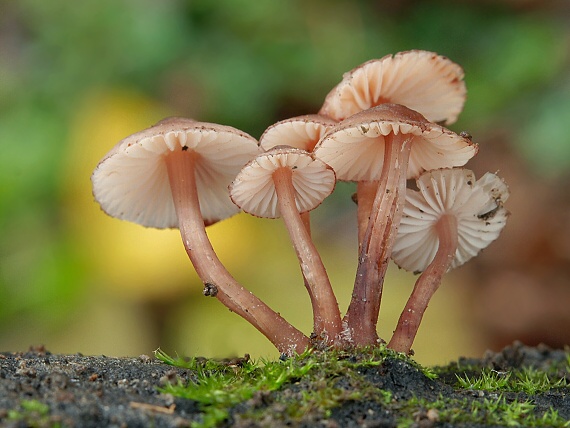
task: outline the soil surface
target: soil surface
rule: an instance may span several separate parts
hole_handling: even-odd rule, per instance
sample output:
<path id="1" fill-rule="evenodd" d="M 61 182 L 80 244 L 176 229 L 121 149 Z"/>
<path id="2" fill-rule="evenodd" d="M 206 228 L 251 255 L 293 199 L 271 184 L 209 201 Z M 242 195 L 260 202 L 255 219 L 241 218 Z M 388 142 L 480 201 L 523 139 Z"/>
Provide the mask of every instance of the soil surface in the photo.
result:
<path id="1" fill-rule="evenodd" d="M 185 427 L 201 419 L 202 412 L 196 402 L 159 393 L 158 388 L 170 382 L 188 382 L 195 379 L 195 374 L 187 369 L 174 368 L 159 361 L 153 357 L 142 355 L 136 358 L 112 358 L 103 356 L 55 355 L 41 347 L 21 353 L 0 353 L 0 426 L 13 427 Z M 412 365 L 403 360 L 388 359 L 378 367 L 366 367 L 361 373 L 367 381 L 390 393 L 396 403 L 414 397 L 434 401 L 441 397 L 479 399 L 489 392 L 456 389 L 457 380 L 453 372 L 454 367 L 488 367 L 501 372 L 528 366 L 547 371 L 552 365 L 568 364 L 566 352 L 543 347 L 529 348 L 517 343 L 498 353 L 488 353 L 480 359 L 463 359 L 448 366 L 448 371 L 436 379 L 430 379 Z M 299 393 L 305 386 L 302 381 L 237 405 L 222 426 L 258 426 L 395 427 L 398 416 L 393 406 L 388 409 L 375 400 L 360 401 L 349 399 L 343 402 L 324 417 L 307 414 L 307 420 L 273 423 L 270 412 L 280 412 L 274 395 Z M 536 406 L 534 412 L 543 412 L 551 406 L 563 419 L 570 420 L 570 389 L 565 386 L 530 397 Z M 422 427 L 483 426 L 471 424 L 451 424 L 438 421 L 437 414 L 430 414 L 427 410 L 416 414 L 412 426 Z M 253 407 L 267 408 L 268 422 L 252 422 L 242 417 Z M 349 381 L 341 376 L 335 384 L 340 388 L 350 388 Z"/>

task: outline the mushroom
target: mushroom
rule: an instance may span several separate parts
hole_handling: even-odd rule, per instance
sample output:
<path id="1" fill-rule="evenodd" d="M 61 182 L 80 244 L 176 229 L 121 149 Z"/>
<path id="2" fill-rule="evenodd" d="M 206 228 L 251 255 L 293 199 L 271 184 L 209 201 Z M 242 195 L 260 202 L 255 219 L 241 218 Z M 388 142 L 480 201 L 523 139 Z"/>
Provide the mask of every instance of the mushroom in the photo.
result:
<path id="1" fill-rule="evenodd" d="M 509 195 L 508 187 L 500 178 L 491 173 L 487 173 L 476 182 L 474 172 L 457 167 L 456 169 L 441 169 L 425 172 L 416 180 L 419 191 L 409 191 L 406 196 L 406 203 L 403 216 L 392 254 L 393 260 L 402 268 L 416 272 L 423 272 L 417 280 L 412 293 L 400 317 L 395 331 L 388 346 L 399 352 L 409 353 L 424 313 L 431 298 L 440 285 L 442 276 L 448 271 L 461 265 L 476 255 L 498 237 L 505 225 L 509 213 L 503 206 Z"/>
<path id="2" fill-rule="evenodd" d="M 335 185 L 335 176 L 332 169 L 309 153 L 303 150 L 289 147 L 276 147 L 271 150 L 256 157 L 241 170 L 230 186 L 230 197 L 242 210 L 258 217 L 273 218 L 282 217 L 299 260 L 306 287 L 309 294 L 313 310 L 314 346 L 327 346 L 334 345 L 342 329 L 340 314 L 337 301 L 321 258 L 299 214 L 315 209 L 333 190 Z"/>
<path id="3" fill-rule="evenodd" d="M 419 113 L 398 104 L 382 104 L 354 115 L 344 120 L 330 130 L 315 148 L 315 155 L 333 168 L 338 179 L 350 181 L 368 181 L 377 183 L 366 227 L 361 232 L 358 268 L 351 302 L 344 320 L 348 334 L 356 345 L 372 345 L 378 341 L 376 330 L 384 277 L 401 216 L 405 198 L 406 180 L 418 176 L 423 170 L 464 165 L 477 151 L 477 146 L 468 139 L 460 136 L 439 125 L 431 123 Z"/>
<path id="4" fill-rule="evenodd" d="M 454 123 L 462 109 L 466 98 L 466 87 L 463 79 L 464 73 L 461 67 L 448 59 L 433 52 L 418 50 L 412 50 L 369 61 L 344 74 L 342 81 L 328 93 L 319 114 L 327 115 L 336 120 L 342 120 L 361 111 L 386 103 L 400 104 L 418 112 L 432 122 L 442 122 L 448 125 Z M 357 212 L 360 243 L 365 231 L 377 186 L 375 181 L 358 180 L 356 198 L 358 206 Z"/>
<path id="5" fill-rule="evenodd" d="M 206 234 L 205 227 L 240 211 L 230 200 L 227 187 L 237 172 L 260 151 L 256 140 L 247 134 L 229 126 L 200 122 L 183 118 L 169 118 L 158 123 L 154 126 L 123 139 L 98 164 L 92 176 L 93 192 L 95 198 L 108 215 L 150 227 L 163 228 L 179 228 L 186 251 L 205 287 L 204 294 L 215 297 L 228 308 L 243 317 L 263 334 L 283 353 L 303 352 L 308 345 L 308 338 L 292 326 L 263 302 L 241 286 L 228 272 L 217 257 Z"/>
<path id="6" fill-rule="evenodd" d="M 316 114 L 310 114 L 291 118 L 280 121 L 268 127 L 260 137 L 260 146 L 265 150 L 269 150 L 274 147 L 286 145 L 304 150 L 308 152 L 312 152 L 315 146 L 328 129 L 337 124 L 338 122 L 324 115 Z"/>
<path id="7" fill-rule="evenodd" d="M 326 96 L 325 101 L 319 112 L 336 120 L 342 120 L 360 111 L 385 103 L 401 104 L 420 113 L 433 122 L 442 122 L 448 125 L 454 123 L 462 109 L 466 98 L 466 88 L 463 79 L 464 73 L 461 67 L 447 58 L 432 52 L 417 50 L 411 50 L 368 61 L 344 74 L 342 81 Z"/>
<path id="8" fill-rule="evenodd" d="M 315 114 L 310 114 L 286 119 L 276 123 L 267 128 L 261 136 L 259 141 L 261 148 L 267 151 L 277 146 L 289 146 L 307 151 L 312 152 L 315 146 L 320 140 L 327 130 L 334 126 L 337 122 L 327 116 Z M 302 219 L 310 234 L 310 212 L 301 213 Z"/>

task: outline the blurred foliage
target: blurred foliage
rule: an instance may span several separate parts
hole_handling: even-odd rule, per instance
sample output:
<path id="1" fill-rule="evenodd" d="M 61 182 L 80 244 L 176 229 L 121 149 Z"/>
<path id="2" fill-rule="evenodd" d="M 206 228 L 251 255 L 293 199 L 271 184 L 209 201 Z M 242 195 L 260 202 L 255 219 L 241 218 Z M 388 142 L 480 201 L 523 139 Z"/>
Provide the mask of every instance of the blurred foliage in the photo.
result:
<path id="1" fill-rule="evenodd" d="M 122 138 L 168 115 L 179 115 L 236 126 L 258 137 L 267 126 L 286 117 L 317 111 L 326 93 L 340 80 L 342 73 L 367 60 L 408 49 L 427 49 L 447 56 L 465 67 L 469 98 L 456 130 L 468 129 L 481 140 L 499 130 L 507 133 L 513 150 L 520 150 L 536 175 L 551 180 L 567 177 L 570 164 L 570 138 L 565 128 L 570 114 L 570 52 L 569 7 L 567 1 L 390 1 L 170 0 L 88 0 L 79 7 L 66 0 L 0 0 L 0 348 L 29 345 L 24 341 L 64 343 L 68 323 L 84 324 L 95 306 L 121 308 L 136 321 L 153 311 L 158 320 L 165 317 L 156 301 L 179 300 L 180 308 L 166 307 L 173 316 L 166 328 L 175 331 L 177 350 L 224 352 L 241 351 L 241 336 L 226 348 L 199 344 L 201 330 L 191 327 L 205 306 L 217 314 L 223 309 L 210 304 L 198 307 L 186 297 L 201 292 L 196 279 L 174 232 L 152 231 L 105 217 L 91 199 L 89 176 L 100 157 Z M 283 231 L 273 223 L 257 223 L 239 216 L 214 228 L 211 233 L 224 261 L 248 284 L 268 284 L 267 275 L 298 282 L 295 262 Z M 59 349 L 70 352 L 132 353 L 162 344 L 141 337 L 146 333 L 121 329 L 130 322 L 118 319 L 109 323 L 100 318 L 112 316 L 112 312 L 94 313 L 90 329 L 100 320 L 107 335 L 107 348 L 94 339 L 96 333 L 76 333 L 83 338 Z M 345 269 L 332 282 L 349 282 L 338 296 L 350 293 L 353 241 L 325 241 L 340 225 L 332 219 L 316 232 L 332 262 L 325 263 Z M 350 203 L 331 202 L 316 217 L 321 220 L 334 213 L 345 223 L 353 208 Z M 270 252 L 275 266 L 285 266 L 278 275 L 252 266 L 251 260 Z M 291 292 L 251 287 L 275 306 L 288 299 Z M 218 324 L 219 331 L 248 328 L 230 314 L 231 326 Z M 128 313 L 134 302 L 152 302 L 152 309 L 136 309 Z M 307 304 L 298 322 L 307 327 L 309 318 Z M 280 307 L 283 313 L 295 319 L 297 305 L 294 310 Z M 339 193 L 349 195 L 352 189 L 340 186 Z M 124 348 L 125 336 L 136 337 Z M 295 298 L 307 300 L 301 289 Z M 279 243 L 273 243 L 272 234 L 278 234 Z M 185 347 L 189 336 L 195 346 Z M 89 340 L 102 348 L 89 348 Z"/>

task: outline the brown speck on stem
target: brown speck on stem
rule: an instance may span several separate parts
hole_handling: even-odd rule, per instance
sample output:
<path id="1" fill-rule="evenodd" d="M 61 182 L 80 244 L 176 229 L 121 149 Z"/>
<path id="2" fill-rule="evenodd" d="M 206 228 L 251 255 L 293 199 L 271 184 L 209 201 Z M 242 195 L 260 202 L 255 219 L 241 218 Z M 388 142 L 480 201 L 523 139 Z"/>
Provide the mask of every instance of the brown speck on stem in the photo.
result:
<path id="1" fill-rule="evenodd" d="M 209 297 L 214 297 L 217 295 L 218 291 L 218 290 L 215 284 L 210 283 L 206 283 L 204 284 L 203 295 Z"/>

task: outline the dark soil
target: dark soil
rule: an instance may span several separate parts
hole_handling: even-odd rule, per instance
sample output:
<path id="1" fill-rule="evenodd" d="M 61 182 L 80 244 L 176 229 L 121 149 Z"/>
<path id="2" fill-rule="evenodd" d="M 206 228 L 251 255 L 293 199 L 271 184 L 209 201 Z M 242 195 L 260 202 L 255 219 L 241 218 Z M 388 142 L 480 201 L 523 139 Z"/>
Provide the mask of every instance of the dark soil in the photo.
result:
<path id="1" fill-rule="evenodd" d="M 197 402 L 159 393 L 158 388 L 170 382 L 187 382 L 195 379 L 194 373 L 187 369 L 174 368 L 148 356 L 133 358 L 113 358 L 102 356 L 54 355 L 41 347 L 22 353 L 0 353 L 0 425 L 10 427 L 184 427 L 202 419 L 202 413 Z M 531 348 L 516 344 L 498 353 L 489 353 L 480 359 L 463 359 L 446 367 L 435 381 L 429 378 L 411 364 L 401 359 L 388 359 L 380 366 L 363 368 L 360 372 L 367 382 L 391 394 L 393 405 L 386 407 L 381 401 L 368 398 L 364 400 L 346 399 L 326 414 L 308 412 L 301 422 L 273 417 L 271 412 L 284 412 L 279 406 L 279 396 L 295 394 L 308 387 L 302 379 L 278 391 L 261 393 L 234 408 L 222 426 L 286 426 L 363 427 L 394 427 L 399 419 L 397 403 L 403 403 L 414 397 L 432 402 L 440 398 L 477 400 L 494 395 L 487 392 L 458 389 L 455 373 L 485 367 L 503 371 L 529 366 L 552 373 L 551 367 L 566 367 L 566 372 L 561 376 L 567 376 L 567 353 L 545 347 Z M 563 419 L 570 420 L 570 389 L 564 386 L 529 397 L 536 406 L 534 411 L 541 415 L 551 406 Z M 483 426 L 470 423 L 453 425 L 438 421 L 437 414 L 427 408 L 413 414 L 412 426 L 422 427 Z M 246 416 L 254 408 L 267 410 L 267 419 L 254 422 Z M 350 378 L 339 376 L 336 384 L 337 388 L 349 390 L 352 386 Z M 507 399 L 514 400 L 517 393 L 505 393 Z"/>

